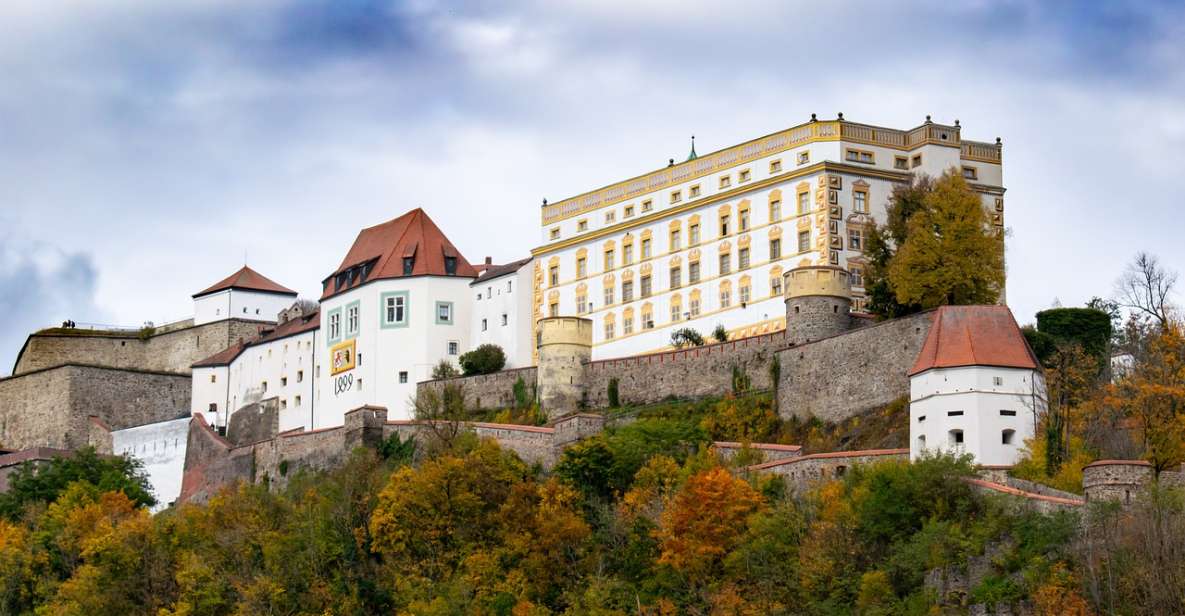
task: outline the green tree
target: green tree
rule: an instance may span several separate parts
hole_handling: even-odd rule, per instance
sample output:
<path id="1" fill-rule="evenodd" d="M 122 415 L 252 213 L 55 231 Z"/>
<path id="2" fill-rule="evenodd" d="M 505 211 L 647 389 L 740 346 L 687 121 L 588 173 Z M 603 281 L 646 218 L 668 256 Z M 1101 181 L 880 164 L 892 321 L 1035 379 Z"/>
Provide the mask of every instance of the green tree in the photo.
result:
<path id="1" fill-rule="evenodd" d="M 502 348 L 494 344 L 483 344 L 473 350 L 460 355 L 459 361 L 465 376 L 495 373 L 502 370 L 506 362 L 506 357 Z"/>
<path id="2" fill-rule="evenodd" d="M 865 240 L 865 254 L 867 261 L 864 277 L 864 284 L 869 300 L 868 307 L 871 312 L 883 318 L 894 318 L 919 311 L 921 307 L 916 304 L 903 304 L 898 301 L 889 273 L 889 266 L 898 249 L 906 243 L 909 235 L 909 221 L 915 213 L 923 209 L 925 197 L 933 188 L 933 180 L 926 176 L 915 176 L 911 183 L 894 186 L 887 205 L 885 222 L 871 229 Z"/>
<path id="3" fill-rule="evenodd" d="M 154 506 L 157 502 L 151 491 L 151 486 L 139 460 L 125 456 L 98 456 L 93 447 L 86 447 L 66 456 L 56 457 L 49 462 L 40 466 L 25 462 L 10 478 L 8 491 L 0 495 L 0 514 L 10 519 L 16 519 L 27 505 L 37 503 L 48 504 L 53 502 L 67 487 L 76 482 L 85 482 L 104 492 L 122 492 L 138 507 Z"/>
<path id="4" fill-rule="evenodd" d="M 730 339 L 727 331 L 723 324 L 717 324 L 713 330 L 712 337 L 717 343 L 726 342 Z"/>
<path id="5" fill-rule="evenodd" d="M 997 301 L 1004 284 L 1003 240 L 993 229 L 981 200 L 958 174 L 947 172 L 933 184 L 933 189 L 924 196 L 922 208 L 909 217 L 907 225 L 907 238 L 890 261 L 887 273 L 897 301 L 904 305 L 917 305 L 924 309 L 945 305 L 992 304 Z"/>
<path id="6" fill-rule="evenodd" d="M 461 374 L 453 364 L 447 360 L 443 359 L 433 368 L 431 377 L 436 380 L 453 378 Z"/>
<path id="7" fill-rule="evenodd" d="M 681 328 L 672 332 L 670 340 L 671 346 L 680 349 L 692 346 L 701 346 L 705 343 L 703 337 L 699 332 L 692 328 Z"/>

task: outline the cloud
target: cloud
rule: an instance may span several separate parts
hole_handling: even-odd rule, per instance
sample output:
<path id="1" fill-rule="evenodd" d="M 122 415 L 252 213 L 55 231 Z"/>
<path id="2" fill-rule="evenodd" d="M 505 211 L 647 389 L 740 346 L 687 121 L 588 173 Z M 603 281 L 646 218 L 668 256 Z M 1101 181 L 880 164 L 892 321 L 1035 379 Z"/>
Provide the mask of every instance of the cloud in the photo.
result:
<path id="1" fill-rule="evenodd" d="M 0 314 L 4 315 L 5 325 L 0 331 L 0 375 L 10 374 L 17 355 L 28 333 L 45 327 L 58 325 L 69 318 L 79 322 L 86 318 L 101 318 L 105 313 L 95 305 L 94 301 L 98 278 L 98 272 L 91 258 L 84 253 L 69 253 L 42 243 L 17 240 L 7 236 L 0 236 Z"/>

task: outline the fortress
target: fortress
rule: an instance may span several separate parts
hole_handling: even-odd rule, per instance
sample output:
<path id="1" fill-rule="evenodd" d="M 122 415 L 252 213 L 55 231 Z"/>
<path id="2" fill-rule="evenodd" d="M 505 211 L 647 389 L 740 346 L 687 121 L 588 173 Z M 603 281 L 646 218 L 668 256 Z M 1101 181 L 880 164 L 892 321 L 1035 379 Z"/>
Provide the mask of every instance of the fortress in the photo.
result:
<path id="1" fill-rule="evenodd" d="M 144 330 L 45 329 L 30 335 L 9 378 L 0 379 L 0 446 L 12 451 L 86 446 L 151 459 L 149 470 L 161 501 L 198 500 L 235 479 L 280 484 L 297 468 L 331 468 L 356 446 L 375 447 L 390 435 L 413 436 L 429 427 L 413 418 L 410 399 L 455 386 L 468 408 L 506 408 L 514 402 L 517 382 L 532 392 L 551 422 L 545 427 L 479 423 L 464 426 L 548 468 L 569 444 L 598 432 L 614 421 L 589 412 L 610 407 L 610 388 L 629 404 L 719 396 L 731 390 L 733 374 L 744 373 L 754 389 L 773 391 L 780 415 L 840 421 L 909 397 L 909 449 L 804 454 L 794 445 L 748 444 L 766 460 L 749 470 L 776 473 L 799 488 L 874 459 L 916 457 L 937 449 L 970 453 L 985 470 L 981 488 L 1022 496 L 1041 506 L 1078 506 L 1080 498 L 1010 481 L 1004 469 L 1014 463 L 1044 407 L 1044 378 L 1010 311 L 1004 306 L 952 306 L 879 323 L 864 312 L 864 237 L 884 216 L 890 192 L 917 174 L 957 173 L 980 198 L 994 229 L 1003 228 L 1002 144 L 963 140 L 958 121 L 899 130 L 849 122 L 818 119 L 700 157 L 693 149 L 685 161 L 542 207 L 540 244 L 528 257 L 502 265 L 469 262 L 421 208 L 361 231 L 339 264 L 324 277 L 318 302 L 296 302 L 297 293 L 246 267 L 194 294 L 194 318 Z M 1087 469 L 1087 498 L 1121 498 L 1147 479 L 1139 462 L 1103 461 Z M 483 344 L 498 344 L 507 356 L 505 371 L 436 381 L 431 373 Z M 682 327 L 708 332 L 719 325 L 730 341 L 686 348 L 671 348 L 671 334 Z M 41 455 L 18 452 L 0 470 Z M 716 443 L 717 451 L 730 456 L 741 444 Z"/>

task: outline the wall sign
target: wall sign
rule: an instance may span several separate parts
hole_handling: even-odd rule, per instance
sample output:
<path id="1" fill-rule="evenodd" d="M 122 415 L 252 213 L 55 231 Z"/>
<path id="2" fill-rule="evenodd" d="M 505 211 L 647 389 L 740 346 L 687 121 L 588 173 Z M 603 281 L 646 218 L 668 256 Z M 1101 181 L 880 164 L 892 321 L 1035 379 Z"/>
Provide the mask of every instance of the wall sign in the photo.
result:
<path id="1" fill-rule="evenodd" d="M 334 375 L 351 370 L 355 367 L 355 339 L 351 339 L 333 346 L 330 350 L 331 358 L 331 375 Z"/>

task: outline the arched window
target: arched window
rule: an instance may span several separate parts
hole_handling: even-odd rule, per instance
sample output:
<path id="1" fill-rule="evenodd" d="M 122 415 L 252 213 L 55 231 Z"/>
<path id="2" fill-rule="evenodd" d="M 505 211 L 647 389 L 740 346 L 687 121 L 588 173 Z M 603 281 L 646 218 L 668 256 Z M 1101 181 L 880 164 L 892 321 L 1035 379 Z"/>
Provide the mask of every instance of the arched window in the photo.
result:
<path id="1" fill-rule="evenodd" d="M 680 294 L 676 293 L 671 296 L 670 301 L 670 318 L 671 322 L 679 322 L 682 318 L 682 302 Z"/>
<path id="2" fill-rule="evenodd" d="M 964 434 L 962 429 L 953 429 L 948 432 L 949 444 L 952 448 L 961 448 L 964 442 Z"/>
<path id="3" fill-rule="evenodd" d="M 603 320 L 604 334 L 604 339 L 609 340 L 613 339 L 615 336 L 615 314 L 611 312 L 605 315 Z"/>
<path id="4" fill-rule="evenodd" d="M 1014 443 L 1015 430 L 1011 429 L 1006 429 L 1002 431 L 1002 445 L 1013 445 Z"/>
<path id="5" fill-rule="evenodd" d="M 924 452 L 926 449 L 926 435 L 920 435 L 916 438 L 919 452 Z"/>

